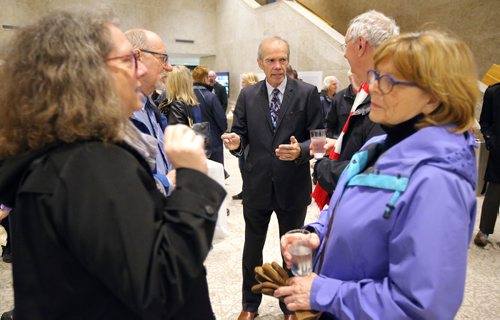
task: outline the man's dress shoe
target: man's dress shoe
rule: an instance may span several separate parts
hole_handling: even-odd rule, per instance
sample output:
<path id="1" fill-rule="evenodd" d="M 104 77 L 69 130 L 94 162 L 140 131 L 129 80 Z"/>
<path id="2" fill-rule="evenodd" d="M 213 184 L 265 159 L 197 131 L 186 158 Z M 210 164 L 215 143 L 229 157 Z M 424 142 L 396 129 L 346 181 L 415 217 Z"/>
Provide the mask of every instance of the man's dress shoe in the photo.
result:
<path id="1" fill-rule="evenodd" d="M 239 314 L 238 320 L 252 320 L 259 315 L 255 312 L 241 311 L 240 316 Z"/>

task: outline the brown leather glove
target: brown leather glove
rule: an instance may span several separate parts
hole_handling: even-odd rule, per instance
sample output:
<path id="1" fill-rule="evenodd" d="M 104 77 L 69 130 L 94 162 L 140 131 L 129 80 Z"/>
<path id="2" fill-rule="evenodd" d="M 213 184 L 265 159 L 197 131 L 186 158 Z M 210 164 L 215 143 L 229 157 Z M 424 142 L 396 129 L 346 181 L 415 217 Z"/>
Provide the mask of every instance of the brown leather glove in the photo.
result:
<path id="1" fill-rule="evenodd" d="M 251 288 L 251 291 L 256 294 L 260 293 L 266 295 L 273 296 L 275 290 L 282 286 L 287 285 L 287 281 L 289 278 L 288 273 L 278 263 L 273 261 L 272 264 L 265 263 L 261 266 L 255 267 L 255 278 L 259 283 L 255 285 Z M 298 320 L 310 320 L 319 319 L 321 313 L 315 311 L 311 311 L 296 311 L 295 315 Z"/>

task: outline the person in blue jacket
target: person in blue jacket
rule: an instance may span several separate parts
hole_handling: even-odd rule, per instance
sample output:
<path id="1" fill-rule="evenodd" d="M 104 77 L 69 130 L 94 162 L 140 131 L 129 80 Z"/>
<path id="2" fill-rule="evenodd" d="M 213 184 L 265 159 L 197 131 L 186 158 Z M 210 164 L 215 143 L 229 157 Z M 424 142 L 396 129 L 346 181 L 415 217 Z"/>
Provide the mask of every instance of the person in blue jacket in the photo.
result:
<path id="1" fill-rule="evenodd" d="M 475 185 L 476 179 L 475 140 L 469 130 L 474 123 L 474 108 L 479 95 L 473 58 L 470 49 L 461 41 L 435 31 L 402 35 L 388 40 L 377 49 L 374 56 L 374 69 L 369 71 L 367 79 L 371 96 L 370 120 L 382 125 L 387 134 L 372 138 L 353 157 L 342 175 L 326 212 L 321 213 L 319 221 L 304 227 L 312 232 L 310 243 L 313 250 L 313 274 L 290 279 L 287 285 L 275 291 L 275 296 L 283 298 L 289 310 L 314 310 L 321 312 L 320 319 L 453 319 L 462 302 L 466 275 L 467 251 L 472 235 L 476 211 Z M 292 258 L 287 248 L 293 238 L 285 235 L 280 242 L 285 260 L 289 266 Z"/>

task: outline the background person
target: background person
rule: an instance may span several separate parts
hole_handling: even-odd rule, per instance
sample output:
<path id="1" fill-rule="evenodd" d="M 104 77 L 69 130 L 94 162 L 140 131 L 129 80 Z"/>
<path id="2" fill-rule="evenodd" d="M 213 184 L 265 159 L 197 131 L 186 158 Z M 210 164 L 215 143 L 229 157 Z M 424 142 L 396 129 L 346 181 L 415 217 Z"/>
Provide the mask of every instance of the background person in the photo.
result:
<path id="1" fill-rule="evenodd" d="M 349 115 L 357 93 L 361 85 L 359 79 L 350 71 L 348 71 L 349 84 L 347 88 L 339 91 L 333 98 L 331 108 L 327 115 L 325 126 L 327 130 L 327 137 L 334 139 L 338 138 Z"/>
<path id="2" fill-rule="evenodd" d="M 225 114 L 216 95 L 208 90 L 205 85 L 208 81 L 208 68 L 204 66 L 196 66 L 192 72 L 193 84 L 193 89 L 199 104 L 202 120 L 209 123 L 209 142 L 210 154 L 209 159 L 215 161 L 224 165 L 223 145 L 222 144 L 221 136 L 227 129 L 227 119 Z"/>
<path id="3" fill-rule="evenodd" d="M 216 72 L 212 70 L 211 69 L 208 73 L 208 83 L 212 88 L 213 86 L 213 91 L 212 91 L 217 97 L 219 101 L 223 111 L 226 113 L 228 112 L 228 95 L 225 87 L 216 81 Z"/>
<path id="4" fill-rule="evenodd" d="M 147 71 L 121 30 L 112 23 L 113 19 L 103 14 L 74 13 L 55 11 L 38 21 L 19 30 L 9 46 L 6 56 L 9 62 L 1 71 L 1 76 L 12 80 L 0 88 L 0 158 L 4 160 L 0 170 L 0 202 L 16 209 L 16 216 L 12 223 L 13 251 L 23 253 L 14 257 L 13 270 L 16 319 L 135 319 L 139 318 L 158 319 L 214 319 L 207 293 L 199 289 L 204 277 L 203 262 L 208 253 L 215 227 L 216 213 L 225 195 L 224 189 L 205 175 L 207 169 L 202 140 L 185 126 L 171 126 L 165 134 L 169 142 L 164 148 L 177 172 L 177 188 L 167 200 L 157 189 L 149 165 L 145 158 L 123 140 L 131 132 L 128 114 L 142 102 L 138 79 Z M 20 102 L 13 107 L 11 101 Z"/>
<path id="5" fill-rule="evenodd" d="M 484 97 L 482 111 L 480 117 L 480 121 L 481 131 L 485 139 L 486 146 L 489 151 L 488 162 L 484 179 L 487 183 L 486 193 L 483 202 L 481 213 L 481 218 L 478 232 L 474 240 L 475 244 L 481 247 L 485 246 L 490 242 L 488 238 L 494 231 L 495 226 L 500 204 L 500 82 L 487 88 Z"/>
<path id="6" fill-rule="evenodd" d="M 287 76 L 292 79 L 299 80 L 298 76 L 298 72 L 290 65 L 288 65 L 287 70 Z"/>
<path id="7" fill-rule="evenodd" d="M 277 289 L 274 296 L 282 296 L 289 310 L 315 310 L 324 312 L 321 319 L 453 319 L 461 304 L 464 292 L 468 249 L 474 225 L 476 210 L 475 184 L 476 180 L 475 140 L 469 129 L 474 125 L 474 110 L 479 94 L 474 63 L 470 49 L 463 42 L 437 32 L 428 31 L 402 35 L 388 40 L 378 47 L 374 57 L 374 69 L 368 72 L 368 81 L 371 97 L 370 119 L 382 125 L 387 135 L 373 138 L 354 156 L 337 186 L 327 213 L 321 216 L 319 221 L 305 227 L 313 232 L 311 244 L 316 250 L 314 258 L 314 274 L 289 280 L 290 286 Z M 281 243 L 285 258 L 290 264 L 290 255 L 286 249 L 289 238 L 283 237 Z"/>
<path id="8" fill-rule="evenodd" d="M 181 65 L 175 65 L 166 80 L 167 100 L 160 105 L 160 109 L 166 116 L 168 120 L 168 124 L 183 124 L 190 127 L 195 123 L 202 122 L 201 113 L 199 106 L 199 102 L 196 97 L 193 90 L 193 81 L 189 69 Z"/>
<path id="9" fill-rule="evenodd" d="M 326 126 L 326 122 L 327 116 L 331 109 L 332 105 L 332 101 L 337 92 L 338 86 L 339 88 L 339 83 L 338 79 L 334 76 L 326 76 L 323 81 L 323 85 L 322 89 L 320 93 L 320 99 L 322 106 L 322 111 L 325 122 L 325 128 Z"/>

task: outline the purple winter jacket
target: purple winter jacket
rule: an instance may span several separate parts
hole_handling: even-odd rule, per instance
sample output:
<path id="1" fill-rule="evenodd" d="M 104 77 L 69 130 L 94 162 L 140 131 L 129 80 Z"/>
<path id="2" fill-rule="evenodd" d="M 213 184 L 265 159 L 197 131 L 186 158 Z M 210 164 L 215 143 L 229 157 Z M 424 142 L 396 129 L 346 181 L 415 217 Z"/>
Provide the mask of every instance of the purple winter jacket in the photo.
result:
<path id="1" fill-rule="evenodd" d="M 367 145 L 384 142 L 385 136 L 374 137 L 353 158 L 343 174 L 332 197 L 329 209 L 321 214 L 319 221 L 306 226 L 314 229 L 321 239 L 321 245 L 315 256 L 315 272 L 319 274 L 313 282 L 310 299 L 311 309 L 325 312 L 339 319 L 453 319 L 462 302 L 465 283 L 468 245 L 471 239 L 476 213 L 476 200 L 475 196 L 476 176 L 475 142 L 472 134 L 454 134 L 445 127 L 434 126 L 421 129 L 389 149 L 375 162 L 372 179 L 379 175 L 407 179 L 407 186 L 394 203 L 394 207 L 389 216 L 383 217 L 395 194 L 395 190 L 357 185 L 347 185 L 347 180 L 355 180 L 357 170 L 363 174 Z M 325 240 L 334 205 L 335 215 L 329 238 Z M 318 273 L 319 252 L 324 251 L 324 260 L 322 268 Z"/>

